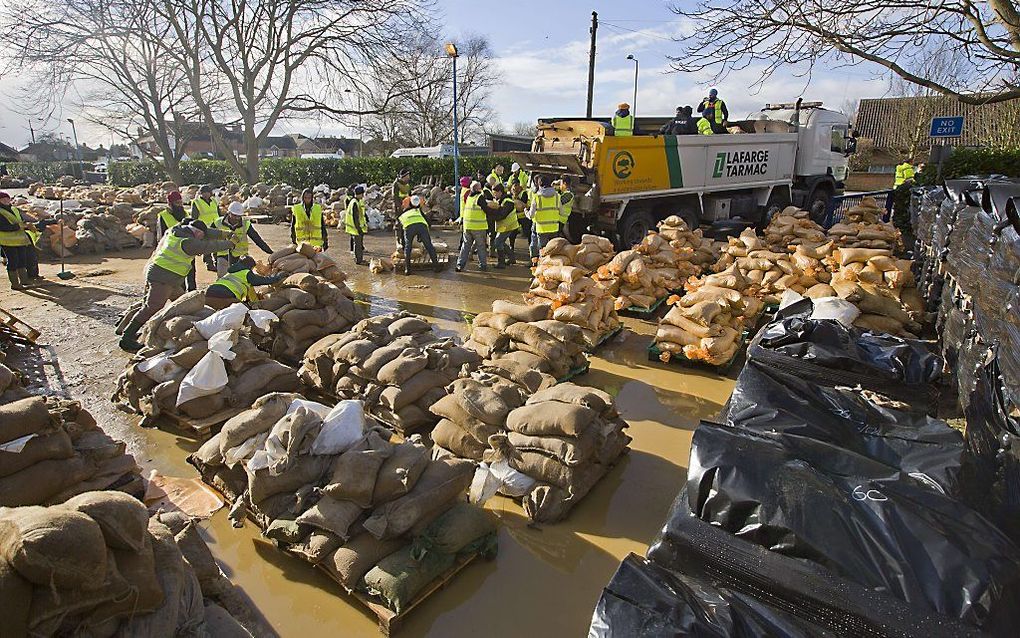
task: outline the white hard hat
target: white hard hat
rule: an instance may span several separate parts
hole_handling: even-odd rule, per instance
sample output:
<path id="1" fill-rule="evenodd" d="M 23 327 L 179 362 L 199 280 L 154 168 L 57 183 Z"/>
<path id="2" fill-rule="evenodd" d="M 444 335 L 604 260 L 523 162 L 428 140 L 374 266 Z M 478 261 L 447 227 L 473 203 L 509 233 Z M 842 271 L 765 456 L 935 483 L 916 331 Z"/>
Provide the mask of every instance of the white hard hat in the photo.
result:
<path id="1" fill-rule="evenodd" d="M 419 206 L 421 202 L 421 200 L 420 196 L 416 195 L 412 195 L 410 198 L 410 202 L 412 206 Z"/>
<path id="2" fill-rule="evenodd" d="M 240 216 L 244 214 L 245 210 L 244 206 L 241 202 L 237 201 L 232 201 L 228 207 L 228 213 L 232 215 Z"/>
<path id="3" fill-rule="evenodd" d="M 512 163 L 511 168 L 512 171 L 516 171 L 520 169 L 520 165 L 519 164 L 515 162 L 516 163 Z"/>

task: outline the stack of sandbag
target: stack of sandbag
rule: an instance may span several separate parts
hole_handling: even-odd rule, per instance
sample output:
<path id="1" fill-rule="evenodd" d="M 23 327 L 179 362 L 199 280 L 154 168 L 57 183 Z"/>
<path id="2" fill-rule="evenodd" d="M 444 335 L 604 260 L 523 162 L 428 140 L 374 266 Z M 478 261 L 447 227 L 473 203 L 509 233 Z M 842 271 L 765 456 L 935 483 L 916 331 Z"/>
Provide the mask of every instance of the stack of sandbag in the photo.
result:
<path id="1" fill-rule="evenodd" d="M 609 239 L 594 235 L 584 234 L 579 245 L 570 244 L 565 238 L 559 237 L 553 239 L 540 251 L 539 266 L 568 266 L 580 268 L 587 274 L 593 272 L 599 267 L 609 262 L 615 254 L 614 246 Z"/>
<path id="2" fill-rule="evenodd" d="M 839 247 L 882 249 L 894 251 L 903 246 L 900 231 L 890 222 L 881 222 L 885 212 L 872 197 L 864 197 L 859 205 L 850 208 L 845 214 L 843 221 L 832 226 L 826 233 Z"/>
<path id="3" fill-rule="evenodd" d="M 779 252 L 789 251 L 791 246 L 806 244 L 811 245 L 823 244 L 826 240 L 825 231 L 821 226 L 811 220 L 809 212 L 793 206 L 789 206 L 773 217 L 764 232 L 765 241 L 770 249 Z"/>
<path id="4" fill-rule="evenodd" d="M 427 264 L 431 264 L 430 258 L 425 248 L 416 242 L 412 248 L 411 258 L 412 263 Z M 438 262 L 441 264 L 449 262 L 450 256 L 450 250 L 448 242 L 437 241 L 433 241 L 433 246 L 437 254 Z M 390 257 L 393 267 L 398 270 L 402 270 L 404 266 L 405 255 L 403 247 L 399 246 L 393 251 Z"/>
<path id="5" fill-rule="evenodd" d="M 862 314 L 853 322 L 856 327 L 913 338 L 919 333 L 924 315 L 924 302 L 915 284 L 911 260 L 894 258 L 892 250 L 842 247 L 832 253 L 830 260 L 835 270 L 829 288 L 816 287 L 805 294 L 816 299 L 828 296 L 837 296 L 856 305 Z"/>
<path id="6" fill-rule="evenodd" d="M 428 410 L 433 403 L 447 394 L 446 386 L 460 376 L 463 367 L 471 369 L 479 363 L 480 357 L 473 351 L 459 345 L 451 338 L 440 338 L 434 334 L 428 321 L 410 313 L 402 312 L 363 319 L 347 333 L 329 335 L 312 344 L 305 353 L 300 373 L 301 378 L 305 383 L 340 399 L 362 399 L 372 414 L 402 433 L 431 429 L 437 420 Z"/>
<path id="7" fill-rule="evenodd" d="M 343 282 L 337 285 L 317 275 L 299 273 L 288 277 L 262 295 L 261 299 L 254 303 L 252 307 L 272 311 L 280 320 L 273 323 L 269 331 L 253 330 L 254 342 L 261 348 L 269 352 L 273 358 L 296 362 L 301 360 L 308 347 L 324 336 L 345 331 L 363 317 L 363 312 L 353 303 L 353 294 Z"/>
<path id="8" fill-rule="evenodd" d="M 534 392 L 521 407 L 510 410 L 506 415 L 503 431 L 489 437 L 490 450 L 485 453 L 485 463 L 479 467 L 472 490 L 472 501 L 483 501 L 498 491 L 510 496 L 521 497 L 526 514 L 535 522 L 553 523 L 562 519 L 592 488 L 626 450 L 631 438 L 624 433 L 627 423 L 620 418 L 612 396 L 598 389 L 563 383 Z"/>
<path id="9" fill-rule="evenodd" d="M 339 268 L 334 259 L 311 244 L 303 242 L 297 245 L 290 245 L 274 252 L 269 258 L 269 270 L 272 274 L 281 273 L 294 274 L 305 273 L 316 274 L 337 285 L 344 285 L 346 276 Z M 265 268 L 256 268 L 265 274 Z"/>
<path id="10" fill-rule="evenodd" d="M 738 238 L 730 238 L 721 258 L 715 265 L 716 272 L 724 272 L 736 269 L 747 282 L 747 287 L 742 291 L 758 296 L 768 302 L 776 303 L 784 291 L 789 290 L 802 294 L 819 283 L 827 283 L 831 278 L 824 261 L 835 246 L 832 242 L 817 245 L 809 243 L 791 244 L 792 252 L 787 252 L 787 247 L 781 247 L 778 252 L 772 250 L 750 229 L 745 229 Z"/>
<path id="11" fill-rule="evenodd" d="M 125 453 L 125 444 L 111 438 L 100 429 L 94 419 L 78 402 L 30 395 L 0 405 L 0 506 L 9 507 L 58 503 L 83 492 L 99 489 L 113 489 L 140 496 L 145 492 L 139 470 L 133 457 Z M 9 388 L 1 397 L 28 395 L 23 389 Z M 10 371 L 0 363 L 0 378 Z"/>
<path id="12" fill-rule="evenodd" d="M 701 228 L 691 231 L 680 216 L 673 215 L 668 217 L 658 224 L 659 234 L 668 241 L 676 253 L 679 276 L 683 279 L 693 276 L 700 275 L 703 270 L 715 262 L 718 258 L 712 240 L 704 238 Z"/>
<path id="13" fill-rule="evenodd" d="M 564 377 L 572 370 L 584 368 L 587 364 L 585 351 L 588 346 L 582 329 L 579 325 L 555 319 L 551 303 L 524 305 L 502 300 L 493 301 L 492 312 L 481 313 L 474 318 L 470 337 L 464 346 L 475 351 L 484 359 L 510 359 L 530 368 L 559 379 Z"/>
<path id="14" fill-rule="evenodd" d="M 458 458 L 432 459 L 417 434 L 400 443 L 391 442 L 389 434 L 365 418 L 361 401 L 343 401 L 332 409 L 291 395 L 275 394 L 258 399 L 252 409 L 232 419 L 190 458 L 205 479 L 234 502 L 233 516 L 248 511 L 268 537 L 293 554 L 332 573 L 347 589 L 375 595 L 396 612 L 403 610 L 423 588 L 448 569 L 462 553 L 495 553 L 496 544 L 493 521 L 481 510 L 464 502 L 463 495 L 473 476 L 473 463 Z"/>
<path id="15" fill-rule="evenodd" d="M 112 214 L 92 213 L 86 213 L 77 222 L 75 233 L 77 239 L 75 253 L 80 254 L 96 254 L 111 251 L 115 251 L 139 247 L 143 243 L 126 230 L 126 224 L 116 216 Z"/>
<path id="16" fill-rule="evenodd" d="M 205 573 L 214 570 L 217 578 L 223 578 L 204 541 L 189 521 L 176 533 L 156 517 L 150 518 L 142 502 L 117 491 L 90 491 L 59 505 L 47 507 L 30 506 L 0 509 L 0 590 L 4 594 L 4 636 L 101 635 L 115 637 L 209 635 L 242 637 L 252 635 L 212 600 L 204 600 L 207 588 L 211 597 L 222 592 Z"/>
<path id="17" fill-rule="evenodd" d="M 510 411 L 524 405 L 526 398 L 538 388 L 531 390 L 509 378 L 515 364 L 504 367 L 483 362 L 483 368 L 453 382 L 450 387 L 451 392 L 431 406 L 430 411 L 441 419 L 430 434 L 436 450 L 456 456 L 479 462 L 489 448 L 488 437 L 505 431 L 506 418 Z M 537 372 L 538 376 L 532 375 L 534 382 L 541 387 L 547 387 L 555 384 L 555 378 Z"/>
<path id="18" fill-rule="evenodd" d="M 193 291 L 168 304 L 145 324 L 140 338 L 145 347 L 135 355 L 119 378 L 113 400 L 124 409 L 153 419 L 165 412 L 195 419 L 204 419 L 248 406 L 257 397 L 267 392 L 295 390 L 300 384 L 295 369 L 272 359 L 268 353 L 259 349 L 248 335 L 253 324 L 264 331 L 276 316 L 264 310 L 250 310 L 240 303 L 216 312 L 204 305 L 204 291 Z"/>
<path id="19" fill-rule="evenodd" d="M 550 258 L 543 256 L 533 270 L 534 276 L 529 291 L 522 296 L 527 304 L 551 304 L 553 311 L 552 319 L 576 325 L 581 328 L 585 343 L 589 349 L 598 344 L 604 336 L 616 330 L 621 324 L 614 306 L 615 298 L 586 274 L 582 267 L 552 264 Z"/>
<path id="20" fill-rule="evenodd" d="M 649 308 L 671 291 L 681 289 L 682 283 L 677 265 L 677 254 L 669 242 L 657 233 L 651 232 L 633 249 L 620 252 L 608 263 L 599 268 L 592 278 L 606 288 L 615 299 L 614 306 L 616 310 L 632 308 Z"/>

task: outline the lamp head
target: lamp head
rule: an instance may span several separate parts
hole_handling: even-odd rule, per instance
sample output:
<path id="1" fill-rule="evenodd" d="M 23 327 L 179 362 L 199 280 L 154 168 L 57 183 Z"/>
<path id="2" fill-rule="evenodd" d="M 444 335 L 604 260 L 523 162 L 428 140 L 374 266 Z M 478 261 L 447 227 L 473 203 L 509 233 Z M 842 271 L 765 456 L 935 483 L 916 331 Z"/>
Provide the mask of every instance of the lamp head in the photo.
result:
<path id="1" fill-rule="evenodd" d="M 448 57 L 458 57 L 458 50 L 456 44 L 452 42 L 449 42 L 444 44 L 444 51 Z"/>

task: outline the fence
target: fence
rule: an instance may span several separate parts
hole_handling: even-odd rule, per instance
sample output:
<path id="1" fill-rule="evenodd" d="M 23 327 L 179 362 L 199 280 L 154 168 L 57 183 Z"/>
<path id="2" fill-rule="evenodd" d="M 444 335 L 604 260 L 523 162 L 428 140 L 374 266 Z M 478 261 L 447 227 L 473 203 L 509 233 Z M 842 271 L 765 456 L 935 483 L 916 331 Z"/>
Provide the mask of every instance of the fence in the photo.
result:
<path id="1" fill-rule="evenodd" d="M 864 197 L 872 197 L 880 202 L 884 202 L 883 207 L 885 211 L 882 221 L 889 221 L 893 204 L 893 190 L 880 190 L 833 197 L 829 204 L 823 226 L 827 230 L 836 224 L 842 221 L 847 211 L 854 206 L 860 204 Z"/>

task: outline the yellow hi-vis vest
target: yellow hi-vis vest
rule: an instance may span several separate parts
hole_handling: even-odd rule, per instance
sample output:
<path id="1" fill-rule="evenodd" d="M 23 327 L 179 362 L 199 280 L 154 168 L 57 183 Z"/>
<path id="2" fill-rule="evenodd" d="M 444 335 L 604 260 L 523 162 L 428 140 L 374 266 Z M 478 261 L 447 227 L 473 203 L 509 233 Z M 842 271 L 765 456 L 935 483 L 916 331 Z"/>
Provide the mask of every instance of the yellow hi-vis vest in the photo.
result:
<path id="1" fill-rule="evenodd" d="M 706 118 L 702 117 L 697 122 L 698 134 L 703 135 L 713 135 L 714 131 L 712 130 L 711 123 Z"/>
<path id="2" fill-rule="evenodd" d="M 566 191 L 561 194 L 561 204 L 560 223 L 566 224 L 571 213 L 574 200 L 574 195 L 571 191 Z"/>
<path id="3" fill-rule="evenodd" d="M 549 234 L 558 232 L 559 228 L 560 218 L 559 193 L 551 196 L 545 196 L 538 194 L 534 195 L 536 204 L 533 220 L 535 227 L 535 231 L 540 234 Z"/>
<path id="4" fill-rule="evenodd" d="M 634 117 L 632 114 L 627 116 L 622 116 L 614 115 L 612 118 L 611 123 L 614 129 L 614 136 L 632 136 L 634 128 Z"/>
<path id="5" fill-rule="evenodd" d="M 505 180 L 496 173 L 495 169 L 490 173 L 489 177 L 493 177 L 498 181 L 496 182 L 505 185 Z"/>
<path id="6" fill-rule="evenodd" d="M 182 221 L 176 218 L 168 207 L 167 209 L 160 210 L 159 218 L 163 221 L 167 231 L 168 232 Z"/>
<path id="7" fill-rule="evenodd" d="M 517 213 L 518 220 L 526 219 L 526 214 L 527 208 L 530 203 L 530 199 L 531 195 L 529 191 L 522 191 L 523 199 L 518 199 L 525 205 Z"/>
<path id="8" fill-rule="evenodd" d="M 423 224 L 427 227 L 428 225 L 426 220 L 422 213 L 420 208 L 412 207 L 403 212 L 398 218 L 399 222 L 404 230 L 415 224 Z"/>
<path id="9" fill-rule="evenodd" d="M 712 119 L 716 124 L 721 125 L 724 120 L 724 116 L 722 108 L 724 104 L 723 100 L 717 98 L 715 101 L 706 100 L 702 102 L 703 108 L 702 113 L 704 117 L 705 111 L 712 110 Z"/>
<path id="10" fill-rule="evenodd" d="M 255 296 L 254 287 L 249 283 L 247 278 L 251 271 L 247 269 L 234 272 L 229 272 L 215 281 L 214 285 L 218 284 L 228 289 L 239 301 L 254 300 Z"/>
<path id="11" fill-rule="evenodd" d="M 293 219 L 295 243 L 305 242 L 320 247 L 325 243 L 322 234 L 322 218 L 323 214 L 322 205 L 313 202 L 309 215 L 303 203 L 299 202 L 291 208 Z"/>
<path id="12" fill-rule="evenodd" d="M 168 232 L 161 239 L 151 259 L 152 264 L 184 278 L 190 272 L 194 258 L 183 250 L 182 244 L 185 239 Z"/>
<path id="13" fill-rule="evenodd" d="M 360 216 L 361 221 L 364 222 L 367 230 L 367 221 L 365 218 L 365 205 L 364 200 L 359 200 L 353 196 L 347 206 L 344 219 L 345 228 L 345 232 L 351 235 L 358 235 L 363 233 L 359 230 L 359 226 L 355 224 L 355 215 Z"/>
<path id="14" fill-rule="evenodd" d="M 214 223 L 213 227 L 231 233 L 231 238 L 235 243 L 234 247 L 228 251 L 216 252 L 216 257 L 222 257 L 230 255 L 236 257 L 243 257 L 248 255 L 249 250 L 248 231 L 251 225 L 250 220 L 243 219 L 239 227 L 235 229 L 227 224 L 224 217 L 220 217 Z"/>
<path id="15" fill-rule="evenodd" d="M 0 232 L 0 246 L 27 246 L 32 244 L 26 231 L 19 229 L 17 230 Z M 13 207 L 9 210 L 0 207 L 0 214 L 9 222 L 16 225 L 24 223 L 20 212 L 17 207 Z"/>
<path id="16" fill-rule="evenodd" d="M 511 211 L 506 217 L 495 222 L 495 231 L 498 233 L 509 233 L 519 229 L 520 225 L 517 215 L 515 211 Z M 514 203 L 512 198 L 507 197 L 502 200 L 501 204 Z"/>
<path id="17" fill-rule="evenodd" d="M 529 176 L 527 172 L 521 169 L 515 174 L 511 174 L 510 178 L 508 181 L 510 184 L 515 178 L 519 184 L 520 184 L 522 188 L 527 189 L 529 180 Z"/>
<path id="18" fill-rule="evenodd" d="M 907 180 L 915 177 L 914 167 L 907 161 L 896 166 L 895 175 L 894 187 L 898 187 L 907 181 Z"/>
<path id="19" fill-rule="evenodd" d="M 488 222 L 485 214 L 478 202 L 480 194 L 476 194 L 468 197 L 462 208 L 461 218 L 462 217 L 463 230 L 468 231 L 483 231 L 488 230 Z"/>
<path id="20" fill-rule="evenodd" d="M 198 219 L 206 224 L 207 227 L 211 227 L 219 217 L 219 209 L 217 201 L 214 199 L 207 202 L 200 196 L 193 200 L 193 204 L 198 208 L 199 214 Z"/>

